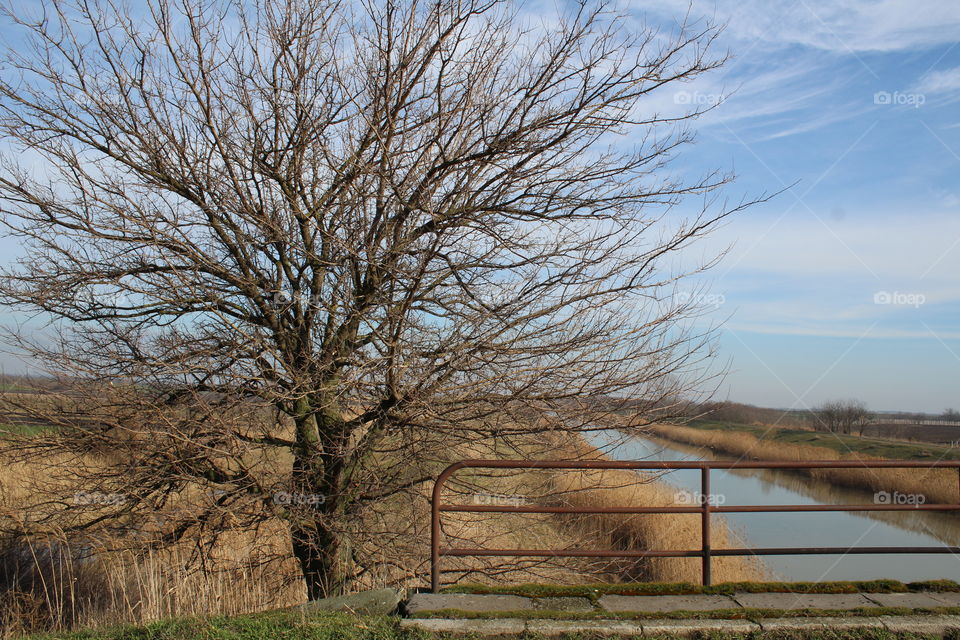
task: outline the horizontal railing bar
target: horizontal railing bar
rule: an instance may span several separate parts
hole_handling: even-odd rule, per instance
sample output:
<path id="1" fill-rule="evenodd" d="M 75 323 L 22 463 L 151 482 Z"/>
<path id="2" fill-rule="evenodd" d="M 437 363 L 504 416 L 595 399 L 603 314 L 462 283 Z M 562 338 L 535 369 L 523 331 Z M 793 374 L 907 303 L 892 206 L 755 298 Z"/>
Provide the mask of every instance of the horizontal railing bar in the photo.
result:
<path id="1" fill-rule="evenodd" d="M 703 510 L 702 506 L 664 507 L 582 507 L 479 505 L 440 505 L 438 510 L 451 512 L 500 513 L 541 513 L 564 514 L 648 514 L 699 513 Z M 930 504 L 908 505 L 878 504 L 852 504 L 850 505 L 767 505 L 711 506 L 710 510 L 715 513 L 768 513 L 810 512 L 909 511 L 921 510 L 928 511 L 960 511 L 960 504 Z"/>
<path id="2" fill-rule="evenodd" d="M 514 460 L 475 459 L 460 461 L 449 466 L 448 470 L 452 471 L 463 468 L 541 469 L 563 469 L 578 470 L 605 469 L 660 470 L 683 469 L 815 469 L 840 468 L 960 468 L 960 460 L 917 461 L 905 460 L 832 460 L 810 461 L 758 461 L 736 460 L 696 461 L 618 461 L 595 460 L 573 461 L 539 460 L 524 461 Z"/>
<path id="3" fill-rule="evenodd" d="M 447 549 L 440 549 L 440 556 L 515 556 L 546 557 L 596 557 L 600 558 L 619 557 L 701 557 L 703 553 L 697 550 L 669 551 L 627 550 L 566 550 L 552 551 L 548 550 L 502 549 L 470 549 L 451 548 Z"/>
<path id="4" fill-rule="evenodd" d="M 847 554 L 856 555 L 885 554 L 960 554 L 960 547 L 951 546 L 949 547 L 835 547 L 813 548 L 767 548 L 747 549 L 743 548 L 731 549 L 711 549 L 711 555 L 716 556 L 781 555 L 843 555 Z"/>
<path id="5" fill-rule="evenodd" d="M 559 550 L 525 549 L 490 549 L 443 548 L 439 550 L 441 556 L 501 557 L 594 557 L 599 558 L 622 557 L 703 557 L 704 552 L 697 550 L 601 550 L 581 549 Z M 838 547 L 798 548 L 755 548 L 711 549 L 710 554 L 714 556 L 808 555 L 820 554 L 827 555 L 836 555 L 851 554 L 857 555 L 880 554 L 960 554 L 960 547 Z"/>
<path id="6" fill-rule="evenodd" d="M 960 511 L 960 504 L 917 504 L 745 505 L 726 506 L 710 500 L 710 471 L 744 469 L 770 470 L 841 469 L 960 469 L 960 460 L 917 461 L 913 460 L 851 460 L 783 461 L 704 460 L 694 461 L 623 461 L 601 460 L 564 461 L 556 460 L 499 460 L 473 459 L 455 462 L 443 470 L 435 481 L 431 499 L 431 585 L 434 592 L 440 590 L 440 556 L 574 557 L 613 558 L 676 557 L 702 558 L 703 584 L 710 585 L 710 560 L 712 556 L 926 554 L 960 554 L 960 547 L 816 547 L 712 549 L 709 541 L 710 515 L 714 513 L 867 512 L 930 511 Z M 701 514 L 701 550 L 615 550 L 571 549 L 565 550 L 440 548 L 440 517 L 442 511 L 484 513 L 623 514 Z M 686 506 L 662 507 L 591 507 L 520 505 L 486 505 L 442 504 L 443 485 L 456 471 L 467 468 L 550 470 L 700 470 L 702 494 L 708 502 Z"/>

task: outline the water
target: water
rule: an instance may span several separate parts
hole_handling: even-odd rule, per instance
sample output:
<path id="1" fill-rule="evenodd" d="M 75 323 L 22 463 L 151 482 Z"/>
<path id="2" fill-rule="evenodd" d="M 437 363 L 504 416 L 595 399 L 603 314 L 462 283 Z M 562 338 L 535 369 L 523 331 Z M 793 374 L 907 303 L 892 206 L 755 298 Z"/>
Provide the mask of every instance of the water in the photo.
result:
<path id="1" fill-rule="evenodd" d="M 960 517 L 946 513 L 916 511 L 884 512 L 728 513 L 723 516 L 731 530 L 731 544 L 739 547 L 944 546 L 960 546 Z M 945 578 L 960 581 L 960 557 L 951 554 L 891 555 L 765 556 L 760 558 L 776 579 L 794 581 L 855 580 L 887 578 L 909 581 Z M 836 504 L 873 503 L 873 493 L 839 487 L 792 472 L 776 470 L 712 470 L 711 475 L 711 493 L 728 505 L 813 504 Z M 680 460 L 723 459 L 707 450 L 644 438 L 625 438 L 619 434 L 597 434 L 592 439 L 594 444 L 618 460 Z M 665 473 L 661 480 L 691 493 L 700 491 L 700 470 L 673 470 Z"/>

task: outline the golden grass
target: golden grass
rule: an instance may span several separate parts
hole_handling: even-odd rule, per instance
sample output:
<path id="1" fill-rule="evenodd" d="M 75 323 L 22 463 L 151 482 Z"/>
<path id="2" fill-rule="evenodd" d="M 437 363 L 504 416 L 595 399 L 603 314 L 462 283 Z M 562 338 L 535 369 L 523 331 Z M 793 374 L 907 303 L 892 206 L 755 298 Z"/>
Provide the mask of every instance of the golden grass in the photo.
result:
<path id="1" fill-rule="evenodd" d="M 856 453 L 841 454 L 829 448 L 795 444 L 759 439 L 752 434 L 734 431 L 707 430 L 671 425 L 654 425 L 648 428 L 653 435 L 678 442 L 706 448 L 750 460 L 793 461 L 838 460 L 883 460 L 883 458 Z M 928 503 L 953 504 L 957 502 L 957 471 L 949 469 L 817 469 L 803 471 L 813 477 L 838 485 L 875 492 L 884 491 L 923 495 Z"/>
<path id="2" fill-rule="evenodd" d="M 5 638 L 31 632 L 128 623 L 144 623 L 175 616 L 234 614 L 296 604 L 304 599 L 303 584 L 296 579 L 296 568 L 293 563 L 270 550 L 272 536 L 254 538 L 251 532 L 232 532 L 217 545 L 204 551 L 207 556 L 200 561 L 195 552 L 196 539 L 161 550 L 137 550 L 70 544 L 55 536 L 9 544 L 0 553 L 6 590 L 0 593 L 0 629 Z"/>

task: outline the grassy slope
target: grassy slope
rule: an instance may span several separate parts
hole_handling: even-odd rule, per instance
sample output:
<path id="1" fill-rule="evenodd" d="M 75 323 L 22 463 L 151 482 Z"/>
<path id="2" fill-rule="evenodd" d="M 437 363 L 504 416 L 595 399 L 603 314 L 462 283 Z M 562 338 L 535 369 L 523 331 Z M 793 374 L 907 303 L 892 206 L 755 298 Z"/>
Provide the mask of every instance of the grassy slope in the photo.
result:
<path id="1" fill-rule="evenodd" d="M 817 446 L 832 449 L 841 454 L 855 452 L 867 455 L 893 459 L 960 459 L 960 450 L 950 447 L 931 444 L 915 444 L 898 441 L 873 438 L 860 438 L 856 436 L 817 432 L 789 428 L 704 421 L 695 421 L 685 426 L 706 430 L 743 432 L 753 435 L 759 439 L 799 445 Z"/>

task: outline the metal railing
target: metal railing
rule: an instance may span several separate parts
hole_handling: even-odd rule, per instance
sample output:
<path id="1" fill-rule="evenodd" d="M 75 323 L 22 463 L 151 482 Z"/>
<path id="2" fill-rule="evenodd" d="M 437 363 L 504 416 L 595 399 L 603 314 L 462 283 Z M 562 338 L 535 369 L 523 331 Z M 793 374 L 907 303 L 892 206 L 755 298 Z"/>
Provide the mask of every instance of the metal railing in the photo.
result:
<path id="1" fill-rule="evenodd" d="M 450 465 L 438 476 L 434 486 L 431 505 L 431 588 L 436 593 L 440 587 L 441 558 L 445 556 L 638 558 L 647 557 L 701 557 L 702 584 L 711 585 L 711 558 L 725 556 L 885 554 L 960 554 L 960 547 L 805 547 L 712 549 L 710 532 L 711 517 L 713 513 L 906 511 L 911 510 L 942 511 L 960 511 L 960 504 L 892 504 L 742 505 L 711 505 L 710 472 L 715 469 L 781 469 L 920 468 L 924 469 L 953 468 L 958 470 L 958 490 L 960 490 L 960 460 L 930 462 L 881 460 L 875 461 L 819 461 L 797 462 L 763 461 L 637 461 L 463 460 Z M 662 514 L 693 513 L 701 515 L 701 543 L 699 549 L 663 550 L 537 549 L 441 548 L 441 512 L 473 512 L 579 514 Z M 569 506 L 444 504 L 441 499 L 445 483 L 455 472 L 464 468 L 552 470 L 667 470 L 692 469 L 701 471 L 700 505 L 691 506 L 649 507 L 636 506 L 614 507 L 575 507 Z"/>

